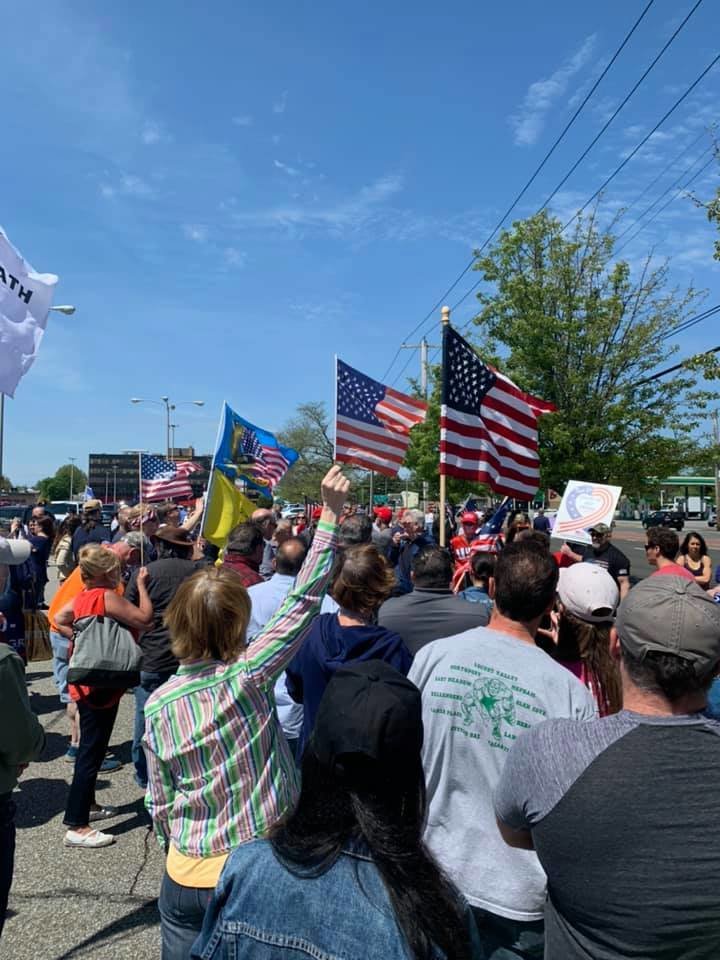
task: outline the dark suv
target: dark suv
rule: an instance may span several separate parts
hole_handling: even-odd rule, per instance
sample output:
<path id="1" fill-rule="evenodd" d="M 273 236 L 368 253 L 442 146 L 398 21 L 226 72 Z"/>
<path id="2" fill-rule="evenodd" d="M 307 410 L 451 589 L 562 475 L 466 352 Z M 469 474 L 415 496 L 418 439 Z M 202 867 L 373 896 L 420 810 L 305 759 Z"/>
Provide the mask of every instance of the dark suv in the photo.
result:
<path id="1" fill-rule="evenodd" d="M 656 526 L 672 527 L 679 531 L 683 530 L 684 522 L 684 517 L 679 511 L 669 510 L 662 510 L 652 512 L 645 517 L 642 522 L 645 528 Z"/>

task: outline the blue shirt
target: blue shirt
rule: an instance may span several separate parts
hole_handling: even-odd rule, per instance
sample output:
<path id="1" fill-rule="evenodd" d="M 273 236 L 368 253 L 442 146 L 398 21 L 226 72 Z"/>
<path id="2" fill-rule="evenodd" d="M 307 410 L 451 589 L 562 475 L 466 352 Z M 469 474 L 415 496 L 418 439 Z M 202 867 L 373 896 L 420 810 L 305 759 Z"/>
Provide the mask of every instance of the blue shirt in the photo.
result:
<path id="1" fill-rule="evenodd" d="M 275 573 L 269 580 L 250 586 L 247 591 L 251 601 L 251 615 L 247 630 L 248 641 L 252 640 L 277 612 L 295 582 L 294 576 Z M 287 739 L 298 739 L 302 727 L 303 717 L 302 706 L 294 702 L 287 691 L 285 671 L 278 677 L 274 688 L 278 719 Z"/>

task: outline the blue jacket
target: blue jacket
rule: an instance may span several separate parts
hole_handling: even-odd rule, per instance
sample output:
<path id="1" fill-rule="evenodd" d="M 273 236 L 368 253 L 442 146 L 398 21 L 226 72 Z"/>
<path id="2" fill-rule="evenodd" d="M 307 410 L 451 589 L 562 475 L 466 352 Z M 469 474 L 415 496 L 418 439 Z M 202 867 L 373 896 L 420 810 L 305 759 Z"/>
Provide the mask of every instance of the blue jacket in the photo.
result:
<path id="1" fill-rule="evenodd" d="M 422 532 L 414 541 L 405 540 L 398 547 L 391 542 L 387 555 L 390 562 L 394 565 L 397 585 L 393 595 L 400 595 L 411 592 L 414 586 L 410 577 L 412 561 L 417 554 L 426 546 L 434 543 L 432 536 Z"/>
<path id="2" fill-rule="evenodd" d="M 358 846 L 348 847 L 328 870 L 320 874 L 313 867 L 300 868 L 293 864 L 291 873 L 275 855 L 269 840 L 256 840 L 239 846 L 228 859 L 205 915 L 202 931 L 192 949 L 192 958 L 206 960 L 300 960 L 367 960 L 372 957 L 387 960 L 410 960 L 407 943 L 396 921 L 390 900 L 380 875 L 370 857 Z M 483 957 L 473 920 L 469 918 L 475 960 Z"/>
<path id="3" fill-rule="evenodd" d="M 298 744 L 298 757 L 313 730 L 320 701 L 328 683 L 337 670 L 349 662 L 382 659 L 406 676 L 413 660 L 403 640 L 398 634 L 378 625 L 344 627 L 339 624 L 337 614 L 322 614 L 315 619 L 299 651 L 288 666 L 286 673 L 287 690 L 294 701 L 304 705 L 303 725 Z"/>

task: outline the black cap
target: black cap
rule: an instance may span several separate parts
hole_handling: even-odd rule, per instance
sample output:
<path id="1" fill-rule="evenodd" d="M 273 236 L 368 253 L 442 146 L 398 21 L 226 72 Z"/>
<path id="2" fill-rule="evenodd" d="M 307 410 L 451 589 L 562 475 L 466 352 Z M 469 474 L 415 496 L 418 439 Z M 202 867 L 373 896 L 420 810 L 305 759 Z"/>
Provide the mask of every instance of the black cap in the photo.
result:
<path id="1" fill-rule="evenodd" d="M 382 660 L 370 660 L 351 664 L 338 670 L 328 685 L 320 703 L 311 742 L 312 750 L 323 765 L 333 766 L 338 759 L 346 755 L 360 754 L 370 758 L 390 771 L 419 765 L 423 738 L 421 694 L 417 687 L 399 672 Z"/>

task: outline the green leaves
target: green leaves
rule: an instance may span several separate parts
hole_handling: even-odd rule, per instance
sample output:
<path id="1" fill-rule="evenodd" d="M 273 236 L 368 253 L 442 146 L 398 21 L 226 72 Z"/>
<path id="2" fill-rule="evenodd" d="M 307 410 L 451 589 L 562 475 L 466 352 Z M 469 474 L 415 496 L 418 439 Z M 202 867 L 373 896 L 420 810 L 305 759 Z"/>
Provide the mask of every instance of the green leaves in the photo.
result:
<path id="1" fill-rule="evenodd" d="M 48 500 L 69 500 L 71 492 L 71 473 L 72 475 L 72 493 L 75 495 L 82 492 L 87 484 L 87 475 L 76 466 L 68 465 L 60 466 L 53 477 L 49 477 L 39 481 L 37 485 L 41 497 Z"/>

